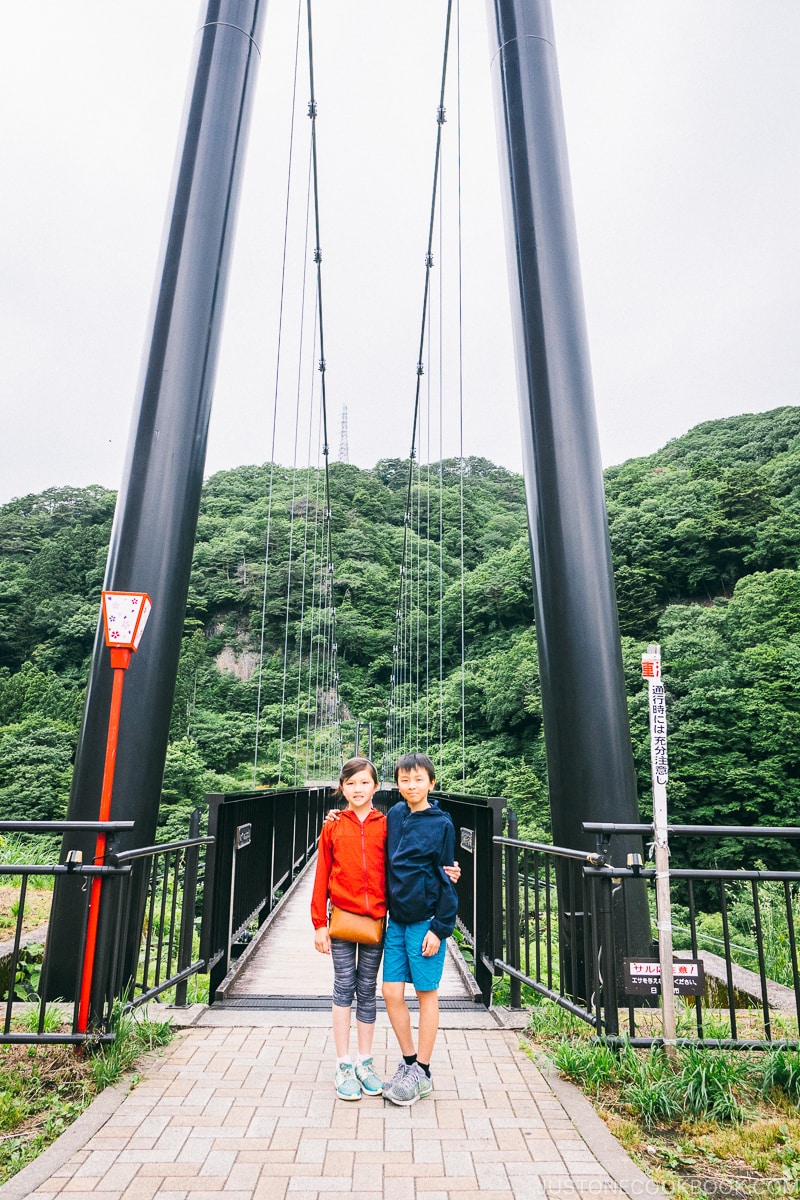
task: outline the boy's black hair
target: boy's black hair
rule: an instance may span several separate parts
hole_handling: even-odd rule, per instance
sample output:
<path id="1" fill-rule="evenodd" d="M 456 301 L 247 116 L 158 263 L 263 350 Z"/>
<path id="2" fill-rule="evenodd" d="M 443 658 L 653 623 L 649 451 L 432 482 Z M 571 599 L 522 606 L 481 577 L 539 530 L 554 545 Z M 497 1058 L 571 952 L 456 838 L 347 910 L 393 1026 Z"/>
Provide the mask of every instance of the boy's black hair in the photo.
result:
<path id="1" fill-rule="evenodd" d="M 435 783 L 436 777 L 435 767 L 429 756 L 423 753 L 409 753 L 397 760 L 394 772 L 394 779 L 397 783 L 400 770 L 408 771 L 418 768 L 426 771 L 432 784 Z"/>

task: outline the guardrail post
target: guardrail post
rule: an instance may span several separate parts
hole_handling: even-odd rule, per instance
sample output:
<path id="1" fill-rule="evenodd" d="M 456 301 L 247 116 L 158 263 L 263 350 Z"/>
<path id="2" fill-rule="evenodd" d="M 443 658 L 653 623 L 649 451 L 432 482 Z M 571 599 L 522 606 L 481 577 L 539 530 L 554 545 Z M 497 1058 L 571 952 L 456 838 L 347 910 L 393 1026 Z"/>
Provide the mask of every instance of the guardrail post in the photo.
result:
<path id="1" fill-rule="evenodd" d="M 598 920 L 597 924 L 600 949 L 597 960 L 594 964 L 594 988 L 601 987 L 602 1000 L 602 1026 L 606 1037 L 616 1038 L 619 1034 L 616 959 L 612 889 L 613 885 L 612 875 L 604 873 L 596 877 L 598 901 Z M 598 1020 L 598 1032 L 600 1032 L 601 1024 Z"/>
<path id="2" fill-rule="evenodd" d="M 194 930 L 199 858 L 199 845 L 187 848 L 184 864 L 184 881 L 177 968 L 179 973 L 191 966 Z M 184 979 L 176 986 L 175 1006 L 180 1007 L 186 1006 L 187 1002 L 188 979 Z M 194 809 L 191 815 L 188 835 L 190 839 L 199 837 L 200 823 L 200 809 Z"/>
<path id="3" fill-rule="evenodd" d="M 519 890 L 519 852 L 516 846 L 506 846 L 505 894 L 506 906 L 506 954 L 508 964 L 516 970 L 520 970 L 520 913 Z M 521 1009 L 521 981 L 510 976 L 510 1008 Z M 518 819 L 515 810 L 508 809 L 508 835 L 510 839 L 518 839 Z"/>

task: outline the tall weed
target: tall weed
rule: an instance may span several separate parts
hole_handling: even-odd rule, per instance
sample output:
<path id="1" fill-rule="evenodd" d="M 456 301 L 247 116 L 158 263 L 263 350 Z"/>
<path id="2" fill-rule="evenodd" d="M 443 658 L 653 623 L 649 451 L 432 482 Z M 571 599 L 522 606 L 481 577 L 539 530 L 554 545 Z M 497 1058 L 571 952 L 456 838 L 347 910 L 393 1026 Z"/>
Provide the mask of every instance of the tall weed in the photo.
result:
<path id="1" fill-rule="evenodd" d="M 765 1054 L 762 1081 L 762 1092 L 768 1096 L 776 1092 L 782 1093 L 795 1104 L 800 1106 L 800 1050 L 774 1050 Z"/>
<path id="2" fill-rule="evenodd" d="M 749 1091 L 753 1070 L 748 1059 L 737 1051 L 714 1051 L 694 1046 L 683 1048 L 680 1057 L 680 1072 L 676 1079 L 684 1109 L 695 1119 L 707 1119 L 715 1122 L 740 1124 L 746 1113 L 738 1096 Z"/>

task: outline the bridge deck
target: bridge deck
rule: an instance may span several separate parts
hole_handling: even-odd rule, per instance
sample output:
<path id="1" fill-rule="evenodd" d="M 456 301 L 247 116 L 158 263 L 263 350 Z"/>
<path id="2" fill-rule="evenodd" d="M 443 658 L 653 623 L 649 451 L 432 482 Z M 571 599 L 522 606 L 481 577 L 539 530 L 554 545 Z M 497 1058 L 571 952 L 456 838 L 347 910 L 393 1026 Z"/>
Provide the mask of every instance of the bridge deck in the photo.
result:
<path id="1" fill-rule="evenodd" d="M 320 1009 L 329 1013 L 333 978 L 331 958 L 314 950 L 310 913 L 313 872 L 313 865 L 298 882 L 294 890 L 226 993 L 223 1005 L 250 1009 L 267 1008 L 294 1008 L 299 1011 Z M 477 1011 L 470 992 L 456 962 L 457 950 L 451 946 L 446 961 L 439 995 L 444 1007 L 449 1010 L 457 1004 L 469 1011 Z M 477 1006 L 485 1021 L 487 1015 L 482 1006 Z"/>

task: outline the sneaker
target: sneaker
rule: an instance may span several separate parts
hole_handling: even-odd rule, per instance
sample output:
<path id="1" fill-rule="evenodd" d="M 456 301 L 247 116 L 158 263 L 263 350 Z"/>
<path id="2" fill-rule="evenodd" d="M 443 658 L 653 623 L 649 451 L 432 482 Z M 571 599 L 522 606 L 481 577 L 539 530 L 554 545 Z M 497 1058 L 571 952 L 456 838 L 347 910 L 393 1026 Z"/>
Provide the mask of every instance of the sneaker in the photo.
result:
<path id="1" fill-rule="evenodd" d="M 415 1103 L 424 1096 L 429 1096 L 432 1091 L 432 1083 L 418 1064 L 414 1063 L 410 1067 L 406 1067 L 399 1078 L 397 1072 L 388 1088 L 384 1088 L 384 1099 L 398 1106 L 409 1106 Z"/>
<path id="2" fill-rule="evenodd" d="M 354 1067 L 348 1063 L 337 1067 L 334 1078 L 336 1093 L 339 1099 L 350 1101 L 361 1100 L 361 1086 L 356 1076 Z"/>
<path id="3" fill-rule="evenodd" d="M 431 1076 L 427 1075 L 424 1070 L 420 1067 L 419 1090 L 419 1097 L 420 1099 L 429 1097 L 433 1090 L 433 1085 Z"/>
<path id="4" fill-rule="evenodd" d="M 401 1060 L 391 1080 L 383 1085 L 383 1094 L 385 1099 L 387 1092 L 393 1089 L 400 1081 L 409 1069 L 409 1067 L 404 1060 Z"/>
<path id="5" fill-rule="evenodd" d="M 374 1071 L 372 1057 L 364 1059 L 355 1066 L 355 1076 L 361 1087 L 363 1093 L 369 1096 L 380 1096 L 383 1090 L 383 1086 L 382 1082 Z"/>

